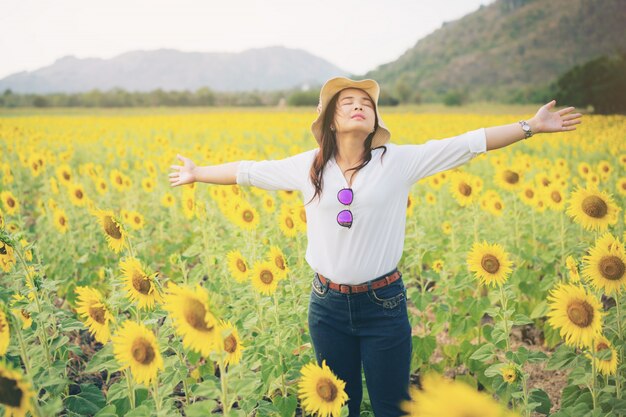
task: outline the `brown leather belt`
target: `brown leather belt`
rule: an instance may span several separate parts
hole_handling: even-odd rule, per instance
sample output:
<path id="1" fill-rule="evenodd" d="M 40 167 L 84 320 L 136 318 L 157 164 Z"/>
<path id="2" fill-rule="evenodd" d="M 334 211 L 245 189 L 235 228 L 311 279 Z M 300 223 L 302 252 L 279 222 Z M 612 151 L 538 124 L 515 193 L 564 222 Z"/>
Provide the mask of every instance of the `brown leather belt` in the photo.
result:
<path id="1" fill-rule="evenodd" d="M 364 292 L 368 291 L 368 284 L 362 284 L 356 285 L 338 284 L 333 282 L 329 280 L 322 275 L 318 273 L 317 274 L 321 282 L 324 286 L 328 283 L 329 288 L 339 292 L 348 294 L 353 293 L 357 293 Z M 401 273 L 397 270 L 393 273 L 385 276 L 375 280 L 371 282 L 371 289 L 377 289 L 386 286 L 401 278 Z"/>

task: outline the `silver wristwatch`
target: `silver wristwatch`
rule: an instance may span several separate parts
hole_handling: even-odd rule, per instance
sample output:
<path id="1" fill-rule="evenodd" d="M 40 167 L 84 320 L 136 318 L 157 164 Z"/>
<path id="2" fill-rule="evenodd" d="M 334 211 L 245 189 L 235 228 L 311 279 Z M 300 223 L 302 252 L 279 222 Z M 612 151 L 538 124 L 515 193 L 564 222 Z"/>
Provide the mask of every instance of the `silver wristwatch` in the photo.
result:
<path id="1" fill-rule="evenodd" d="M 530 126 L 525 120 L 518 121 L 522 127 L 523 131 L 524 131 L 525 135 L 524 139 L 527 139 L 533 135 L 533 133 Z"/>

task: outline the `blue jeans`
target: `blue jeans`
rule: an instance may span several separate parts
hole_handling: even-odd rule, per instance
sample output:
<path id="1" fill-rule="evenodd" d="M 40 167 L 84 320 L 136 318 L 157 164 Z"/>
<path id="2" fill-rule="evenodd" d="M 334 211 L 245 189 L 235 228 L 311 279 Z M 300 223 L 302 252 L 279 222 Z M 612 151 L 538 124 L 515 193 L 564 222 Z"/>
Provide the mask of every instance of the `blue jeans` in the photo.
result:
<path id="1" fill-rule="evenodd" d="M 345 390 L 348 396 L 349 417 L 358 417 L 363 393 L 361 371 L 362 364 L 371 404 L 375 417 L 394 417 L 404 415 L 399 406 L 401 401 L 409 399 L 408 389 L 410 377 L 410 364 L 412 349 L 411 329 L 408 318 L 406 302 L 406 288 L 401 278 L 384 287 L 353 294 L 345 294 L 331 289 L 321 283 L 315 272 L 310 299 L 308 317 L 309 329 L 318 364 L 324 360 L 335 375 L 346 383 Z"/>

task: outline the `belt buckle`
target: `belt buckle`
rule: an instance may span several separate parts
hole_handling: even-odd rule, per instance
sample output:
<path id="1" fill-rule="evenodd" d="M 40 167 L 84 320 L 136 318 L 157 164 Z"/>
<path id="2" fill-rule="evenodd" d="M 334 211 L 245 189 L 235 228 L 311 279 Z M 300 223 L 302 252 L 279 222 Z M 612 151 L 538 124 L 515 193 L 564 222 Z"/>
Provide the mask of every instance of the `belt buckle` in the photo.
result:
<path id="1" fill-rule="evenodd" d="M 343 284 L 339 284 L 339 290 L 341 293 L 345 293 L 350 294 L 351 292 L 351 286 L 349 285 Z M 346 288 L 346 291 L 342 290 L 345 288 Z"/>

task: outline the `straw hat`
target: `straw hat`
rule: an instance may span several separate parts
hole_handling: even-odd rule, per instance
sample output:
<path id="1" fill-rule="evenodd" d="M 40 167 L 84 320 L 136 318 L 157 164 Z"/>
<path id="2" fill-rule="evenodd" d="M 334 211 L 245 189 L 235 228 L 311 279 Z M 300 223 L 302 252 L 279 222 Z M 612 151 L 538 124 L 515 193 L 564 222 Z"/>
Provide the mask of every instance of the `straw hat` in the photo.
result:
<path id="1" fill-rule="evenodd" d="M 378 83 L 374 79 L 354 80 L 344 77 L 336 77 L 328 80 L 323 86 L 320 93 L 320 100 L 317 108 L 318 114 L 318 118 L 311 124 L 311 129 L 319 145 L 321 146 L 322 126 L 325 112 L 332 97 L 338 92 L 347 88 L 356 88 L 364 90 L 372 99 L 376 106 L 376 112 L 378 120 L 378 127 L 375 132 L 371 145 L 372 149 L 389 142 L 391 134 L 383 122 L 378 109 L 378 101 L 380 90 Z"/>

